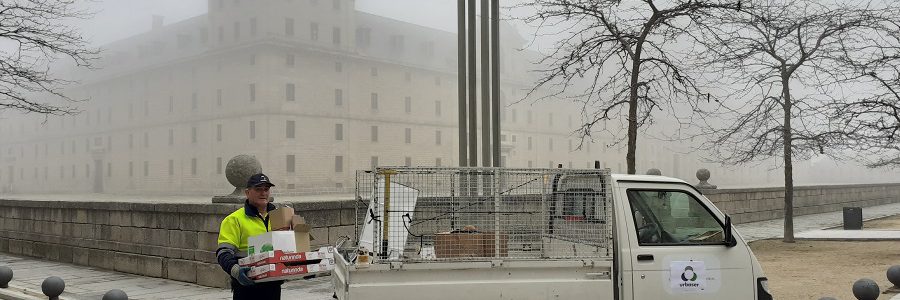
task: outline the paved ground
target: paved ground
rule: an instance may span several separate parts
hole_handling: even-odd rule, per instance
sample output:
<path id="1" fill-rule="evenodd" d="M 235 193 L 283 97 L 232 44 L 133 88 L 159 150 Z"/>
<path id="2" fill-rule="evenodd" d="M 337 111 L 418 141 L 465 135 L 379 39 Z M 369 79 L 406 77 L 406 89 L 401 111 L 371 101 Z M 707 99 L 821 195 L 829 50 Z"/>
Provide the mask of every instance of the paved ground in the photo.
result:
<path id="1" fill-rule="evenodd" d="M 21 295 L 40 295 L 40 284 L 47 276 L 58 276 L 66 280 L 66 291 L 63 295 L 63 299 L 100 299 L 104 293 L 111 289 L 120 289 L 126 292 L 130 299 L 230 299 L 230 291 L 226 289 L 210 288 L 176 281 L 132 275 L 87 267 L 18 257 L 0 253 L 0 265 L 8 266 L 14 270 L 14 279 L 10 284 L 11 288 L 0 293 L 0 299 L 29 299 Z M 306 281 L 292 281 L 285 285 L 283 291 L 283 299 L 323 300 L 332 298 L 330 278 L 325 277 Z M 842 230 L 821 231 L 820 229 L 842 225 L 842 211 L 822 214 L 795 217 L 795 230 L 797 238 L 813 234 L 826 234 L 831 231 L 831 237 L 838 237 Z M 781 219 L 737 225 L 738 230 L 743 237 L 749 241 L 761 239 L 781 237 L 783 232 Z M 900 214 L 900 203 L 862 209 L 864 220 Z M 4 294 L 19 295 L 18 298 L 9 296 Z M 900 300 L 900 294 L 891 299 Z M 856 231 L 857 236 L 866 231 Z"/>

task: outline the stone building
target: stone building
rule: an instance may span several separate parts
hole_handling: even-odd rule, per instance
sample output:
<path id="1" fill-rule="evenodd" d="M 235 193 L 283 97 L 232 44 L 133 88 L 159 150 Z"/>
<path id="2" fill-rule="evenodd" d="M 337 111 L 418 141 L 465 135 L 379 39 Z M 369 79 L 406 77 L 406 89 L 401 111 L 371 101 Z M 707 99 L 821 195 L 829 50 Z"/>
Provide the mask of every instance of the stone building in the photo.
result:
<path id="1" fill-rule="evenodd" d="M 0 123 L 0 190 L 8 192 L 76 192 L 186 194 L 206 195 L 229 191 L 223 172 L 228 159 L 239 154 L 254 154 L 283 194 L 347 192 L 354 188 L 355 171 L 377 165 L 458 166 L 456 34 L 357 11 L 352 0 L 298 0 L 270 1 L 209 0 L 208 13 L 166 26 L 161 19 L 153 19 L 153 30 L 106 45 L 97 71 L 68 71 L 80 81 L 67 92 L 74 98 L 90 99 L 76 104 L 82 112 L 76 116 L 51 117 L 6 113 Z M 615 171 L 624 171 L 623 153 L 608 153 L 602 141 L 576 149 L 580 140 L 570 134 L 581 118 L 576 106 L 560 101 L 520 101 L 531 86 L 529 53 L 515 50 L 527 42 L 510 27 L 503 27 L 501 40 L 502 162 L 507 167 L 591 167 L 594 160 L 602 160 Z"/>

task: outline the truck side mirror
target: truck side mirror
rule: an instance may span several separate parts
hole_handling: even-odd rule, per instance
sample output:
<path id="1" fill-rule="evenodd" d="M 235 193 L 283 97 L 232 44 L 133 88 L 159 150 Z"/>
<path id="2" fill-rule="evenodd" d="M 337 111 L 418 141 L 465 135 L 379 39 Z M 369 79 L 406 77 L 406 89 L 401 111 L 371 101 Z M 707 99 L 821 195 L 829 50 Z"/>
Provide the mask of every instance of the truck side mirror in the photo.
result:
<path id="1" fill-rule="evenodd" d="M 736 246 L 737 243 L 733 235 L 732 228 L 732 224 L 731 217 L 727 215 L 725 216 L 724 235 L 724 242 L 726 247 L 732 247 Z"/>

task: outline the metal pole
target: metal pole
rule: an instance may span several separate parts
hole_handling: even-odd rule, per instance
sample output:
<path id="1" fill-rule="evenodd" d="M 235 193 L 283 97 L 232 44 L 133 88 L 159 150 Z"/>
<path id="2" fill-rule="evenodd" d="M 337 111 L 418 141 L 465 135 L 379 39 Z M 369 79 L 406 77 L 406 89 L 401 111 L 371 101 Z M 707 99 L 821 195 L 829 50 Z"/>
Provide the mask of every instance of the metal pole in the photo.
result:
<path id="1" fill-rule="evenodd" d="M 491 84 L 490 77 L 491 73 L 490 46 L 489 2 L 492 0 L 481 0 L 481 85 L 482 95 L 481 99 L 482 117 L 482 166 L 487 167 L 492 167 L 491 140 L 492 127 L 491 118 Z"/>
<path id="2" fill-rule="evenodd" d="M 500 126 L 500 115 L 499 94 L 500 90 L 499 77 L 499 42 L 500 38 L 499 33 L 499 0 L 491 0 L 491 46 L 491 80 L 492 94 L 491 98 L 492 102 L 492 135 L 493 141 L 491 145 L 493 149 L 493 166 L 497 167 L 501 167 L 500 138 L 501 127 Z"/>
<path id="3" fill-rule="evenodd" d="M 458 0 L 457 6 L 458 10 L 458 102 L 459 139 L 459 166 L 464 167 L 468 166 L 467 141 L 468 141 L 467 120 L 467 110 L 466 99 L 467 93 L 466 70 L 467 61 L 466 56 L 466 15 L 465 6 L 466 0 Z"/>
<path id="4" fill-rule="evenodd" d="M 477 127 L 476 120 L 477 116 L 476 97 L 477 86 L 476 77 L 477 72 L 476 65 L 476 54 L 475 46 L 476 42 L 475 37 L 476 19 L 475 0 L 468 0 L 468 34 L 467 38 L 468 42 L 467 46 L 468 50 L 468 75 L 468 105 L 469 111 L 468 115 L 469 141 L 469 166 L 473 167 L 477 167 L 478 156 L 477 149 Z"/>

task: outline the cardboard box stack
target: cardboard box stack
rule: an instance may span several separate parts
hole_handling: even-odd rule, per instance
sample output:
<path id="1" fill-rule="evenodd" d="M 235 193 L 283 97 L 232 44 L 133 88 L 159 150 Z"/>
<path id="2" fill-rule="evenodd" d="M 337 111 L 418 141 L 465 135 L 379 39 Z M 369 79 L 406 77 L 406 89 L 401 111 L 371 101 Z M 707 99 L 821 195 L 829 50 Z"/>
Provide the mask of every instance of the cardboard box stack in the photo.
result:
<path id="1" fill-rule="evenodd" d="M 485 232 L 474 230 L 465 230 L 461 231 L 441 232 L 435 234 L 435 253 L 437 258 L 476 257 L 495 257 L 497 248 L 499 246 L 499 256 L 504 257 L 508 256 L 508 235 L 503 233 Z"/>
<path id="2" fill-rule="evenodd" d="M 248 274 L 256 282 L 293 279 L 333 270 L 334 266 L 333 247 L 324 247 L 314 251 L 310 251 L 311 242 L 314 238 L 309 234 L 311 228 L 302 217 L 294 215 L 294 210 L 289 207 L 284 207 L 269 212 L 269 221 L 273 230 L 264 234 L 248 237 L 248 256 L 239 260 L 239 265 L 252 267 Z"/>

